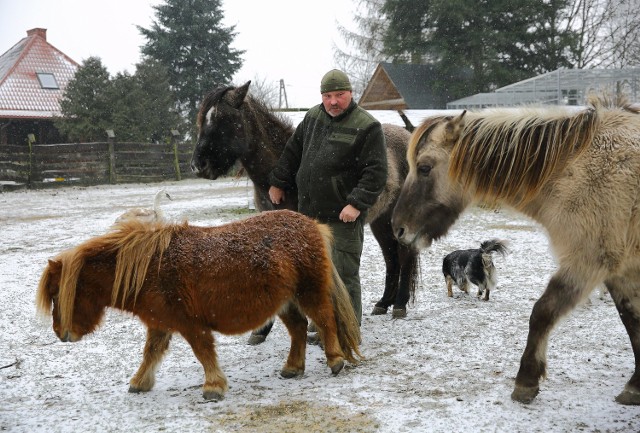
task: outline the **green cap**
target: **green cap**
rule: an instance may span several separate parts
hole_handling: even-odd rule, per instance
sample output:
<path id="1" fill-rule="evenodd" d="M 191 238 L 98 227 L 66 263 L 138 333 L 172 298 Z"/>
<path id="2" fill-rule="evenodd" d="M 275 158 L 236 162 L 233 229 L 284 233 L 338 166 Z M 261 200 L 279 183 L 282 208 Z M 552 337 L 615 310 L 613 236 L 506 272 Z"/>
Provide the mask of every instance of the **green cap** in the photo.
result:
<path id="1" fill-rule="evenodd" d="M 343 72 L 337 69 L 333 69 L 324 75 L 321 81 L 321 85 L 320 89 L 321 93 L 343 90 L 352 90 L 351 84 L 347 75 Z"/>

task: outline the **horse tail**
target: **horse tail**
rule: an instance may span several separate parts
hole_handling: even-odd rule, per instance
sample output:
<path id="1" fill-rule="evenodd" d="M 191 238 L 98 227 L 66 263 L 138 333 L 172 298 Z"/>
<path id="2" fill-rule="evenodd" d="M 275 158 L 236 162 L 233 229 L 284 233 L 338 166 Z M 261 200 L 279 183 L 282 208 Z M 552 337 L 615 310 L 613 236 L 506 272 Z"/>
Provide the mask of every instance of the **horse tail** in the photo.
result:
<path id="1" fill-rule="evenodd" d="M 329 227 L 323 224 L 319 224 L 318 227 L 323 238 L 328 256 L 331 263 L 332 273 L 332 284 L 331 291 L 337 330 L 339 344 L 346 360 L 354 364 L 358 363 L 363 357 L 359 351 L 359 346 L 361 338 L 360 333 L 360 327 L 347 289 L 340 277 L 336 268 L 331 259 L 331 255 L 333 240 L 333 236 Z"/>
<path id="2" fill-rule="evenodd" d="M 419 280 L 420 260 L 420 256 L 415 250 L 406 254 L 410 254 L 405 265 L 408 271 L 407 275 L 409 287 L 409 298 L 412 305 L 415 303 L 415 294 L 418 286 Z"/>
<path id="3" fill-rule="evenodd" d="M 497 239 L 493 239 L 482 242 L 480 248 L 484 253 L 488 253 L 497 252 L 503 256 L 508 253 L 508 250 L 506 241 L 502 241 Z"/>

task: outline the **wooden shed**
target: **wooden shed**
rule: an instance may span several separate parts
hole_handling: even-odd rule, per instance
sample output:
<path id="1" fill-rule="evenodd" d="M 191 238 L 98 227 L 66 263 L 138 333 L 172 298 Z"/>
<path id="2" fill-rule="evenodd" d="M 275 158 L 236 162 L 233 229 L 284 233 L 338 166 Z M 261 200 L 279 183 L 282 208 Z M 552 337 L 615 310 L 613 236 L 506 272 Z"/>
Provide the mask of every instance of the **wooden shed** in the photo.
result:
<path id="1" fill-rule="evenodd" d="M 448 101 L 452 99 L 446 90 L 436 89 L 434 85 L 434 78 L 439 75 L 434 65 L 418 64 L 407 64 L 379 63 L 358 102 L 364 108 L 370 110 L 396 110 L 419 109 L 445 109 Z"/>

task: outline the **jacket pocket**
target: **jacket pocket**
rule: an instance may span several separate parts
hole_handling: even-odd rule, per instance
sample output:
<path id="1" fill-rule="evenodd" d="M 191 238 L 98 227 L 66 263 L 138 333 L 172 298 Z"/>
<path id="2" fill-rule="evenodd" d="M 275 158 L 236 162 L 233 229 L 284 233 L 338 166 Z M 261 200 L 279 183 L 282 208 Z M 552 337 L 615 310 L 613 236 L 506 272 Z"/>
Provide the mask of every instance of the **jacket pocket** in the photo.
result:
<path id="1" fill-rule="evenodd" d="M 342 202 L 345 203 L 347 198 L 347 190 L 344 182 L 341 176 L 332 176 L 331 179 L 332 189 L 335 197 Z"/>
<path id="2" fill-rule="evenodd" d="M 328 139 L 329 142 L 341 145 L 351 145 L 355 142 L 356 136 L 352 134 L 336 132 L 333 132 Z"/>

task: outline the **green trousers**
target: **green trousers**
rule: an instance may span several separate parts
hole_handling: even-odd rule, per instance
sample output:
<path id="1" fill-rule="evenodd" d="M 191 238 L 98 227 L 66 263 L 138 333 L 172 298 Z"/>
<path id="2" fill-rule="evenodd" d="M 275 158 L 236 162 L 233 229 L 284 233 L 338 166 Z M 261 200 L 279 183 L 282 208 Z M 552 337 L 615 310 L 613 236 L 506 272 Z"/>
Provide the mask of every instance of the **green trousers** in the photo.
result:
<path id="1" fill-rule="evenodd" d="M 349 293 L 354 310 L 359 323 L 361 325 L 362 313 L 361 288 L 359 271 L 364 239 L 364 225 L 360 218 L 352 223 L 345 223 L 340 221 L 328 223 L 333 233 L 334 239 L 332 258 L 335 266 Z"/>

